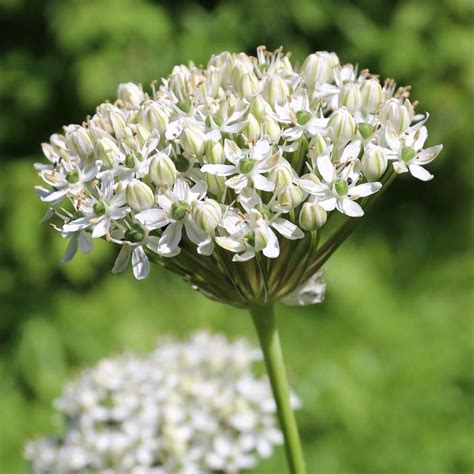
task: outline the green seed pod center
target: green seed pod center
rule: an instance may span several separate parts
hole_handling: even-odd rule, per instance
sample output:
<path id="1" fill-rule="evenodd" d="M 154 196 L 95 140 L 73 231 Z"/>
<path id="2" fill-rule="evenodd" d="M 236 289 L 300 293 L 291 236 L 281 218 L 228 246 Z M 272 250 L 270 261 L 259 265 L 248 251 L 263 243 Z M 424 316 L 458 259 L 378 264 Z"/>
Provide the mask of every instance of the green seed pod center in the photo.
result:
<path id="1" fill-rule="evenodd" d="M 364 123 L 360 123 L 358 127 L 361 135 L 364 139 L 367 139 L 372 136 L 373 132 L 374 132 L 374 126 L 370 125 L 372 124 Z"/>
<path id="2" fill-rule="evenodd" d="M 191 208 L 191 207 L 188 203 L 183 201 L 179 201 L 172 204 L 171 214 L 173 218 L 174 219 L 178 221 L 183 220 L 189 212 Z"/>
<path id="3" fill-rule="evenodd" d="M 304 125 L 308 123 L 311 118 L 311 113 L 307 111 L 298 111 L 296 114 L 296 119 L 298 124 L 300 125 Z"/>
<path id="4" fill-rule="evenodd" d="M 270 219 L 271 219 L 273 214 L 272 212 L 267 205 L 263 204 L 260 204 L 256 206 L 256 208 L 260 213 L 261 215 Z"/>
<path id="5" fill-rule="evenodd" d="M 253 233 L 249 233 L 248 235 L 247 233 L 246 239 L 249 245 L 251 246 L 255 246 L 255 235 Z"/>
<path id="6" fill-rule="evenodd" d="M 345 196 L 347 193 L 349 189 L 349 187 L 346 181 L 342 179 L 338 179 L 334 184 L 334 187 L 336 191 L 336 193 L 340 196 Z"/>
<path id="7" fill-rule="evenodd" d="M 125 239 L 129 241 L 134 243 L 141 242 L 144 238 L 145 234 L 144 231 L 140 225 L 136 224 L 134 224 L 131 229 L 127 230 L 125 234 Z"/>
<path id="8" fill-rule="evenodd" d="M 176 169 L 180 172 L 184 172 L 188 171 L 190 167 L 190 163 L 188 159 L 183 155 L 178 155 L 177 157 L 173 159 Z"/>
<path id="9" fill-rule="evenodd" d="M 190 99 L 186 99 L 182 101 L 181 101 L 177 104 L 178 108 L 185 113 L 189 113 L 191 111 L 192 103 Z"/>
<path id="10" fill-rule="evenodd" d="M 239 171 L 243 174 L 247 174 L 251 172 L 255 167 L 256 165 L 256 161 L 250 158 L 243 158 L 239 163 Z"/>
<path id="11" fill-rule="evenodd" d="M 97 216 L 101 216 L 105 214 L 106 210 L 105 204 L 101 201 L 94 204 L 93 208 L 94 212 Z"/>
<path id="12" fill-rule="evenodd" d="M 133 155 L 127 155 L 125 159 L 125 166 L 129 168 L 134 168 L 135 166 L 135 159 Z"/>
<path id="13" fill-rule="evenodd" d="M 409 162 L 415 157 L 416 153 L 412 148 L 408 147 L 403 147 L 401 154 L 401 158 L 405 163 Z"/>
<path id="14" fill-rule="evenodd" d="M 70 170 L 66 175 L 66 181 L 71 184 L 74 184 L 78 182 L 79 180 L 79 174 L 78 170 Z"/>

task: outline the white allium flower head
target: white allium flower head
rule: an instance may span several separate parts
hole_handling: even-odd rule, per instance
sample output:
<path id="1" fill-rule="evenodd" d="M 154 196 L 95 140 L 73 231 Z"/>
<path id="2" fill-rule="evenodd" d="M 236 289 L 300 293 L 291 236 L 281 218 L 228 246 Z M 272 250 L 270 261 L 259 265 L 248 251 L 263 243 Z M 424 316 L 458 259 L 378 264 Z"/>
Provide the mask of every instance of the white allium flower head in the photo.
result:
<path id="1" fill-rule="evenodd" d="M 37 474 L 71 474 L 80 472 L 160 474 L 207 473 L 235 473 L 256 466 L 259 459 L 269 457 L 275 445 L 283 444 L 283 438 L 276 421 L 276 408 L 267 377 L 256 377 L 252 368 L 261 358 L 261 351 L 242 339 L 230 342 L 223 336 L 198 331 L 186 343 L 167 338 L 162 340 L 157 349 L 146 357 L 126 354 L 100 361 L 95 367 L 86 370 L 66 387 L 63 394 L 55 403 L 55 407 L 65 419 L 65 434 L 60 438 L 44 438 L 29 442 L 25 448 L 25 455 Z M 299 407 L 299 400 L 293 394 L 293 407 Z"/>
<path id="2" fill-rule="evenodd" d="M 84 252 L 90 251 L 93 239 L 103 238 L 121 247 L 113 272 L 121 271 L 131 262 L 135 278 L 142 279 L 149 275 L 149 259 L 183 276 L 195 288 L 215 300 L 239 306 L 270 303 L 283 298 L 311 279 L 351 230 L 352 222 L 364 215 L 364 209 L 397 174 L 407 173 L 424 182 L 434 177 L 425 167 L 439 155 L 442 145 L 425 148 L 428 133 L 425 125 L 428 115 L 416 114 L 406 86 L 397 89 L 392 79 L 381 84 L 379 77 L 340 61 L 334 52 L 314 52 L 298 66 L 280 48 L 272 53 L 259 46 L 256 57 L 226 52 L 213 56 L 206 67 L 176 65 L 169 76 L 148 91 L 135 83 L 119 84 L 117 101 L 99 105 L 94 115 L 81 125 L 66 125 L 62 134 L 54 134 L 42 150 L 49 163 L 35 165 L 44 185 L 37 188 L 39 197 L 50 206 L 47 216 L 63 237 L 71 240 L 64 261 L 70 260 L 79 247 Z"/>

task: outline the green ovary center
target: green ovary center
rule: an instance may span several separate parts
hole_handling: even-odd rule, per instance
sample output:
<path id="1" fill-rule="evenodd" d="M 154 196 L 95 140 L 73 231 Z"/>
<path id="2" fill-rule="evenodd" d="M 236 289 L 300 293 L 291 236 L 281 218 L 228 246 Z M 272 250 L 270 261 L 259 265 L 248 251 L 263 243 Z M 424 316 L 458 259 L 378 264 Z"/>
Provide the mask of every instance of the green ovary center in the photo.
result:
<path id="1" fill-rule="evenodd" d="M 179 201 L 172 204 L 171 213 L 172 217 L 177 221 L 180 221 L 184 219 L 189 212 L 191 208 L 191 207 L 188 203 L 183 201 Z"/>

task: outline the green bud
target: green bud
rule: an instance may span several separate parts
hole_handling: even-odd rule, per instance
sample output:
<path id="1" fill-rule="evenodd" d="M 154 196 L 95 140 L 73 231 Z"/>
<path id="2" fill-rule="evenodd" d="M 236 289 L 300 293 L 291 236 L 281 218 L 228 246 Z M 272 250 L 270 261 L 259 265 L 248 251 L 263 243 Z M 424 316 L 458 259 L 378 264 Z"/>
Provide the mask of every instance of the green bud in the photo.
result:
<path id="1" fill-rule="evenodd" d="M 101 201 L 96 203 L 95 203 L 93 207 L 94 212 L 97 216 L 101 216 L 105 214 L 106 210 L 105 204 Z"/>
<path id="2" fill-rule="evenodd" d="M 180 154 L 173 158 L 173 162 L 176 168 L 179 172 L 187 172 L 189 169 L 191 164 L 189 160 L 184 155 Z"/>
<path id="3" fill-rule="evenodd" d="M 239 161 L 239 171 L 243 174 L 247 174 L 251 172 L 255 167 L 256 165 L 256 161 L 250 158 L 245 158 Z"/>
<path id="4" fill-rule="evenodd" d="M 141 226 L 138 224 L 134 224 L 131 228 L 127 230 L 125 234 L 125 238 L 127 241 L 135 243 L 140 242 L 144 239 L 145 233 Z"/>
<path id="5" fill-rule="evenodd" d="M 307 111 L 302 110 L 297 112 L 296 113 L 296 119 L 298 124 L 302 126 L 309 122 L 309 121 L 311 118 L 311 113 Z"/>
<path id="6" fill-rule="evenodd" d="M 192 101 L 189 99 L 185 99 L 179 102 L 178 101 L 177 107 L 182 111 L 185 113 L 189 113 L 191 111 L 192 105 Z"/>
<path id="7" fill-rule="evenodd" d="M 171 211 L 172 218 L 178 221 L 183 220 L 189 212 L 191 208 L 191 207 L 187 202 L 183 201 L 179 201 L 172 204 Z"/>
<path id="8" fill-rule="evenodd" d="M 409 147 L 403 147 L 401 153 L 401 159 L 406 163 L 410 162 L 416 155 L 416 154 L 415 150 Z"/>
<path id="9" fill-rule="evenodd" d="M 290 210 L 294 209 L 299 206 L 303 199 L 304 198 L 302 190 L 297 186 L 290 184 L 278 197 L 278 201 L 281 206 Z"/>
<path id="10" fill-rule="evenodd" d="M 249 113 L 248 116 L 248 123 L 244 130 L 245 135 L 246 135 L 249 140 L 255 141 L 259 138 L 260 134 L 260 126 L 257 119 L 252 115 L 254 114 Z"/>
<path id="11" fill-rule="evenodd" d="M 78 170 L 74 169 L 73 169 L 66 174 L 66 181 L 71 184 L 74 184 L 78 182 L 79 180 L 79 174 Z"/>
<path id="12" fill-rule="evenodd" d="M 263 120 L 262 127 L 262 134 L 268 136 L 271 142 L 275 143 L 279 141 L 281 133 L 280 127 L 278 123 L 274 118 L 268 116 Z"/>
<path id="13" fill-rule="evenodd" d="M 129 168 L 134 168 L 135 166 L 135 157 L 132 155 L 127 155 L 125 159 L 125 166 Z"/>
<path id="14" fill-rule="evenodd" d="M 222 217 L 222 211 L 220 205 L 215 200 L 211 199 L 207 199 L 203 202 L 197 203 L 193 206 L 192 215 L 193 219 L 200 229 L 207 233 L 213 232 L 220 222 Z"/>
<path id="15" fill-rule="evenodd" d="M 374 131 L 374 126 L 368 123 L 359 123 L 358 127 L 360 135 L 361 135 L 363 139 L 367 139 L 371 137 L 373 135 Z"/>
<path id="16" fill-rule="evenodd" d="M 361 160 L 361 165 L 362 171 L 364 175 L 368 181 L 374 181 L 381 177 L 385 171 L 387 167 L 387 160 L 381 148 L 373 145 L 369 145 L 365 150 Z"/>
<path id="17" fill-rule="evenodd" d="M 205 135 L 203 131 L 198 127 L 194 126 L 189 126 L 184 129 L 181 139 L 181 144 L 184 150 L 189 154 L 195 156 L 200 156 L 204 153 L 205 141 Z"/>
<path id="18" fill-rule="evenodd" d="M 260 213 L 263 217 L 268 217 L 266 218 L 271 219 L 273 215 L 272 211 L 270 209 L 267 205 L 263 204 L 260 204 L 256 206 L 256 208 Z"/>
<path id="19" fill-rule="evenodd" d="M 339 179 L 334 183 L 334 187 L 335 189 L 337 194 L 342 197 L 346 195 L 349 189 L 348 183 L 344 180 L 343 179 Z"/>
<path id="20" fill-rule="evenodd" d="M 253 100 L 250 105 L 249 110 L 250 113 L 259 120 L 263 120 L 265 117 L 268 111 L 271 111 L 269 104 L 265 101 L 261 95 L 257 95 Z"/>

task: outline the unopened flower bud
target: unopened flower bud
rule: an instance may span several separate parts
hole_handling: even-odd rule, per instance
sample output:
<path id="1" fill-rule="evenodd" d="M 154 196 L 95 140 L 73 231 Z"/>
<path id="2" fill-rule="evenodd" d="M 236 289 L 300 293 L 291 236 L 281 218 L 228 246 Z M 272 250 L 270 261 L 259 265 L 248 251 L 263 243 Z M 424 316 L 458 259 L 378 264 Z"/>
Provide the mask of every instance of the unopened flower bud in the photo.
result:
<path id="1" fill-rule="evenodd" d="M 279 141 L 281 134 L 281 130 L 279 125 L 277 121 L 273 118 L 269 116 L 266 116 L 262 123 L 262 135 L 266 135 L 272 143 L 276 143 Z"/>
<path id="2" fill-rule="evenodd" d="M 364 140 L 368 140 L 373 134 L 375 130 L 375 128 L 372 124 L 362 122 L 358 124 L 358 129 L 360 134 Z"/>
<path id="3" fill-rule="evenodd" d="M 183 131 L 181 138 L 181 144 L 184 150 L 189 154 L 195 156 L 200 156 L 204 153 L 205 145 L 205 134 L 199 127 L 195 126 L 187 126 Z"/>
<path id="4" fill-rule="evenodd" d="M 259 91 L 259 81 L 253 73 L 251 74 L 242 74 L 239 81 L 238 87 L 237 89 L 242 97 L 249 98 L 255 96 Z"/>
<path id="5" fill-rule="evenodd" d="M 319 156 L 326 152 L 327 148 L 327 146 L 326 142 L 322 136 L 318 133 L 311 138 L 311 139 L 308 146 L 308 153 L 310 157 L 314 157 L 314 158 Z"/>
<path id="6" fill-rule="evenodd" d="M 330 82 L 334 76 L 334 68 L 339 64 L 339 60 L 336 54 L 323 51 L 324 52 L 317 52 L 308 56 L 304 62 L 302 68 L 302 74 L 305 81 L 311 89 L 317 83 Z"/>
<path id="7" fill-rule="evenodd" d="M 383 101 L 383 91 L 381 85 L 377 79 L 366 79 L 360 87 L 362 98 L 362 111 L 365 113 L 371 113 L 375 112 Z"/>
<path id="8" fill-rule="evenodd" d="M 344 106 L 332 113 L 329 119 L 328 126 L 333 130 L 332 136 L 334 141 L 338 144 L 344 144 L 353 138 L 356 132 L 356 124 L 354 119 L 352 115 Z"/>
<path id="9" fill-rule="evenodd" d="M 117 139 L 122 139 L 125 135 L 125 129 L 127 125 L 126 121 L 123 115 L 120 111 L 115 111 L 115 110 L 110 112 L 109 117 L 115 135 Z"/>
<path id="10" fill-rule="evenodd" d="M 97 140 L 94 146 L 94 155 L 96 160 L 101 160 L 106 168 L 110 168 L 114 165 L 116 158 L 120 156 L 121 153 L 116 143 L 112 138 L 104 137 Z"/>
<path id="11" fill-rule="evenodd" d="M 303 191 L 297 186 L 291 184 L 285 188 L 281 194 L 279 194 L 278 199 L 279 204 L 286 209 L 291 210 L 297 208 L 304 198 Z"/>
<path id="12" fill-rule="evenodd" d="M 409 109 L 396 98 L 393 98 L 385 102 L 380 112 L 380 118 L 381 122 L 385 125 L 390 123 L 396 132 L 400 134 L 406 130 L 410 124 L 411 120 Z M 410 106 L 411 109 L 411 103 Z"/>
<path id="13" fill-rule="evenodd" d="M 362 157 L 361 162 L 362 171 L 364 175 L 368 181 L 375 181 L 382 176 L 385 171 L 387 167 L 387 159 L 385 155 L 380 147 L 375 145 L 370 145 L 366 147 L 366 148 Z"/>
<path id="14" fill-rule="evenodd" d="M 147 140 L 151 134 L 149 130 L 140 124 L 131 124 L 124 129 L 124 141 L 131 149 L 140 150 L 144 145 Z"/>
<path id="15" fill-rule="evenodd" d="M 252 101 L 249 108 L 249 112 L 253 114 L 258 120 L 263 120 L 268 113 L 271 113 L 271 108 L 269 105 L 261 95 L 257 95 Z"/>
<path id="16" fill-rule="evenodd" d="M 209 140 L 206 145 L 206 153 L 207 163 L 214 164 L 221 164 L 225 163 L 225 159 L 223 147 L 220 141 L 213 142 L 215 141 Z"/>
<path id="17" fill-rule="evenodd" d="M 270 76 L 267 80 L 263 89 L 262 93 L 265 100 L 270 104 L 274 106 L 276 104 L 283 105 L 287 101 L 289 94 L 289 89 L 287 83 L 279 76 Z"/>
<path id="18" fill-rule="evenodd" d="M 162 107 L 156 102 L 151 101 L 144 104 L 140 109 L 138 115 L 138 119 L 140 124 L 145 127 L 150 131 L 157 130 L 162 136 L 165 132 L 169 123 L 168 116 Z"/>
<path id="19" fill-rule="evenodd" d="M 260 126 L 258 120 L 252 115 L 254 114 L 249 113 L 248 116 L 248 122 L 246 126 L 243 131 L 247 138 L 252 141 L 256 141 L 259 138 L 260 134 Z"/>
<path id="20" fill-rule="evenodd" d="M 352 114 L 354 114 L 360 110 L 362 105 L 362 96 L 359 87 L 358 83 L 346 83 L 342 88 L 339 94 L 339 105 L 345 107 Z"/>
<path id="21" fill-rule="evenodd" d="M 219 200 L 222 197 L 226 189 L 225 182 L 227 177 L 213 175 L 207 172 L 205 176 L 205 181 L 209 192 L 216 196 Z"/>
<path id="22" fill-rule="evenodd" d="M 318 203 L 305 202 L 302 207 L 300 212 L 299 219 L 299 223 L 301 228 L 308 231 L 312 231 L 317 229 L 321 227 L 326 223 L 327 217 L 327 212 Z"/>
<path id="23" fill-rule="evenodd" d="M 144 93 L 140 86 L 131 82 L 119 84 L 117 92 L 117 95 L 119 99 L 130 104 L 135 107 L 138 107 L 144 99 Z"/>
<path id="24" fill-rule="evenodd" d="M 89 158 L 93 152 L 93 145 L 88 133 L 88 132 L 85 128 L 80 126 L 76 126 L 66 134 L 66 143 L 67 147 L 71 154 L 76 156 L 85 161 L 89 159 Z"/>
<path id="25" fill-rule="evenodd" d="M 136 211 L 141 211 L 149 208 L 153 205 L 154 201 L 154 196 L 153 192 L 149 186 L 143 182 L 137 179 L 133 179 L 127 184 L 126 191 L 126 200 L 129 205 Z"/>
<path id="26" fill-rule="evenodd" d="M 222 217 L 222 211 L 219 203 L 212 199 L 207 199 L 202 202 L 195 202 L 192 211 L 192 216 L 194 221 L 203 232 L 209 233 L 213 232 L 220 222 Z"/>
<path id="27" fill-rule="evenodd" d="M 288 186 L 293 183 L 293 177 L 291 169 L 289 166 L 279 165 L 272 170 L 269 176 L 271 180 L 275 185 L 275 190 L 277 191 L 282 190 Z"/>
<path id="28" fill-rule="evenodd" d="M 177 176 L 177 170 L 174 163 L 168 156 L 163 153 L 160 153 L 152 159 L 149 169 L 149 173 L 152 180 L 155 184 L 160 185 L 168 185 L 170 188 L 175 181 Z"/>
<path id="29" fill-rule="evenodd" d="M 169 88 L 175 95 L 180 100 L 189 95 L 190 91 L 190 87 L 189 83 L 190 73 L 189 69 L 185 66 L 181 65 L 182 66 L 175 66 L 172 71 L 171 75 L 169 79 Z"/>

